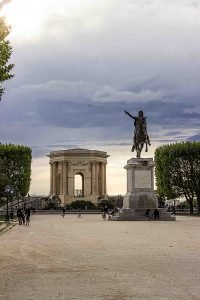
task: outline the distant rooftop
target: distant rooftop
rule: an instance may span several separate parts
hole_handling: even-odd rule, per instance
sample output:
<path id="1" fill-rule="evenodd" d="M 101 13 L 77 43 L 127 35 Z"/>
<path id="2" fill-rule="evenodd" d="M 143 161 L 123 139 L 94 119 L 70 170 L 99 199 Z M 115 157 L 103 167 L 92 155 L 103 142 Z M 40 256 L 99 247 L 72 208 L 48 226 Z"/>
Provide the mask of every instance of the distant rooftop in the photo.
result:
<path id="1" fill-rule="evenodd" d="M 94 155 L 99 155 L 101 156 L 108 157 L 107 152 L 98 150 L 93 150 L 81 148 L 77 147 L 77 148 L 68 149 L 64 150 L 61 150 L 51 151 L 49 155 L 47 155 L 48 157 L 60 155 L 58 156 L 65 156 L 65 154 L 68 155 L 73 154 L 71 155 L 77 154 Z"/>

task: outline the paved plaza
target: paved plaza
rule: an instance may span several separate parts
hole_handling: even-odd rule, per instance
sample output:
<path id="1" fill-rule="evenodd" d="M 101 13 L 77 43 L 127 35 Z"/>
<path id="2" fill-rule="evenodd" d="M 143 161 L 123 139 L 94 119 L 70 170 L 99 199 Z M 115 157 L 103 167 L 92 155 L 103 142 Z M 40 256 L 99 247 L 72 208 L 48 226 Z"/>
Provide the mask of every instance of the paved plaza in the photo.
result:
<path id="1" fill-rule="evenodd" d="M 178 217 L 176 222 L 158 221 L 130 222 L 115 222 L 103 221 L 100 215 L 82 215 L 82 218 L 77 218 L 77 215 L 66 215 L 64 219 L 59 215 L 36 215 L 31 218 L 30 226 L 16 226 L 10 230 L 0 235 L 0 299 L 7 300 L 31 299 L 42 300 L 78 299 L 91 300 L 99 299 L 112 300 L 145 299 L 170 299 L 181 300 L 200 299 L 200 218 L 190 217 Z"/>

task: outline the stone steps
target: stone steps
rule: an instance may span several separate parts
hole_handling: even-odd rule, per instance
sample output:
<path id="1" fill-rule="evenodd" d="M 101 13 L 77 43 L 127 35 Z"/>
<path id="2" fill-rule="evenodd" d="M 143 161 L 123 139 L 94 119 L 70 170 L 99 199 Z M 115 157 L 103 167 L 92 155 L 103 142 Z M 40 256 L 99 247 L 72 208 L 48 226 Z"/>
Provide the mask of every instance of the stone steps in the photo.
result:
<path id="1" fill-rule="evenodd" d="M 141 211 L 129 210 L 131 211 L 124 210 L 126 211 L 120 212 L 119 211 L 118 215 L 112 216 L 110 216 L 109 220 L 112 221 L 154 221 L 154 217 L 152 215 L 149 220 L 144 214 L 145 213 L 141 214 Z M 163 209 L 159 209 L 160 215 L 159 221 L 175 221 L 176 219 L 176 217 L 171 215 L 171 213 L 167 212 Z"/>

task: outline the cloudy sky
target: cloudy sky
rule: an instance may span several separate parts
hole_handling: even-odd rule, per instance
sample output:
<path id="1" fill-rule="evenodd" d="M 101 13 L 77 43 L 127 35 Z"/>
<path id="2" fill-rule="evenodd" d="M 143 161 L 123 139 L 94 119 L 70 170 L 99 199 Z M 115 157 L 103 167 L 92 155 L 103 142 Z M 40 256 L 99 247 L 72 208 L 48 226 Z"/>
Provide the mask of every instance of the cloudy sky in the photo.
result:
<path id="1" fill-rule="evenodd" d="M 33 160 L 31 193 L 49 194 L 49 168 L 47 155 L 50 151 L 78 147 L 107 151 L 110 156 L 107 164 L 108 194 L 124 194 L 126 190 L 126 173 L 123 168 L 129 158 L 134 155 L 130 152 L 133 134 L 133 121 L 123 112 L 124 108 L 135 116 L 141 108 L 147 116 L 149 134 L 152 144 L 150 151 L 143 157 L 152 157 L 156 147 L 164 143 L 200 139 L 200 82 L 200 2 L 196 0 L 41 0 L 18 0 L 6 1 L 7 5 L 1 6 L 1 15 L 5 16 L 12 29 L 9 39 L 13 48 L 13 54 L 10 62 L 15 64 L 15 77 L 6 84 L 6 90 L 0 105 L 0 131 L 1 141 L 27 145 L 33 147 Z"/>

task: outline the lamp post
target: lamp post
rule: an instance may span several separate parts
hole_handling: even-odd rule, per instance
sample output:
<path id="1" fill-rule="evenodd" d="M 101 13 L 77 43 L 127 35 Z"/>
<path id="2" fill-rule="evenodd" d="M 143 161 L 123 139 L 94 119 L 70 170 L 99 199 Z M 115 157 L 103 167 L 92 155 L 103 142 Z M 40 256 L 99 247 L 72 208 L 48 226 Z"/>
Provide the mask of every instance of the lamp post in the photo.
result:
<path id="1" fill-rule="evenodd" d="M 14 190 L 11 186 L 7 185 L 5 189 L 6 195 L 6 201 L 7 199 L 6 206 L 6 212 L 5 221 L 8 222 L 9 222 L 10 219 L 9 214 L 9 209 L 8 205 L 9 199 L 10 194 L 13 194 L 14 192 Z M 12 210 L 12 206 L 11 209 L 11 211 L 13 214 Z"/>
<path id="2" fill-rule="evenodd" d="M 20 196 L 20 192 L 17 192 L 17 208 L 19 208 L 19 202 Z"/>
<path id="3" fill-rule="evenodd" d="M 5 221 L 8 222 L 9 222 L 9 214 L 8 203 L 8 199 L 10 190 L 10 186 L 6 186 L 5 190 L 6 194 L 6 202 L 7 200 L 6 205 L 6 212 Z"/>
<path id="4" fill-rule="evenodd" d="M 14 216 L 13 211 L 12 201 L 13 199 L 12 200 L 14 192 L 14 188 L 11 187 L 10 189 L 11 201 L 11 208 L 10 217 L 12 220 Z"/>
<path id="5" fill-rule="evenodd" d="M 176 199 L 174 199 L 174 212 L 172 213 L 176 214 Z"/>

